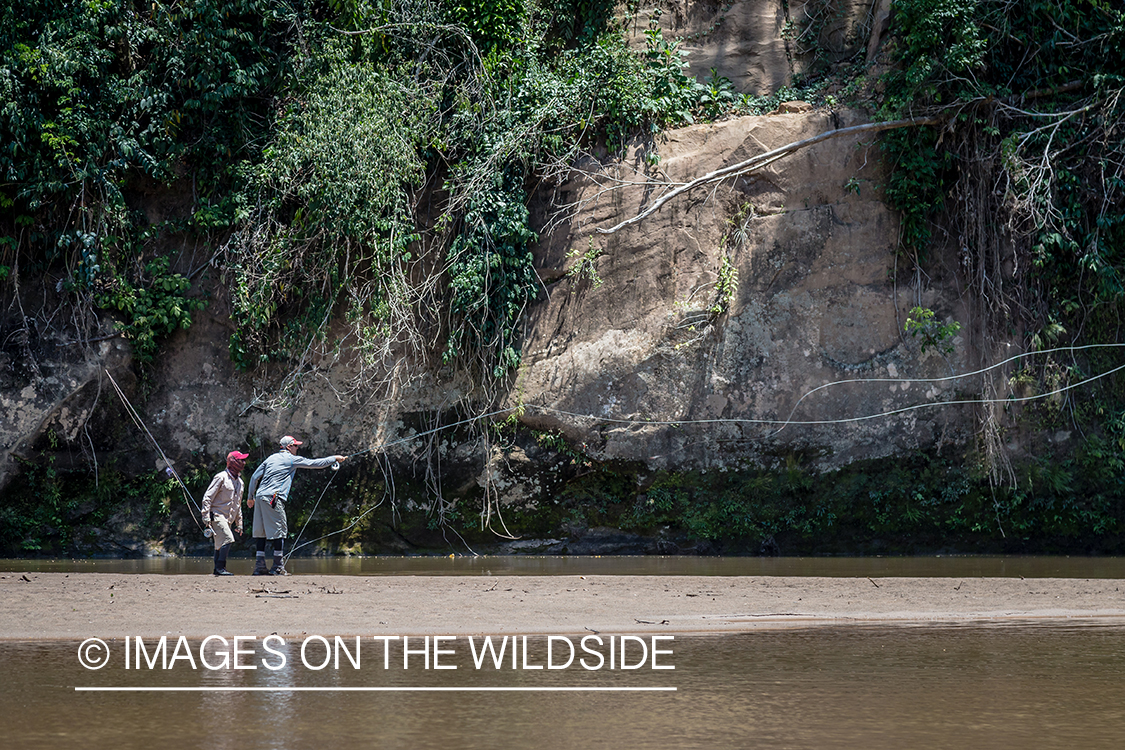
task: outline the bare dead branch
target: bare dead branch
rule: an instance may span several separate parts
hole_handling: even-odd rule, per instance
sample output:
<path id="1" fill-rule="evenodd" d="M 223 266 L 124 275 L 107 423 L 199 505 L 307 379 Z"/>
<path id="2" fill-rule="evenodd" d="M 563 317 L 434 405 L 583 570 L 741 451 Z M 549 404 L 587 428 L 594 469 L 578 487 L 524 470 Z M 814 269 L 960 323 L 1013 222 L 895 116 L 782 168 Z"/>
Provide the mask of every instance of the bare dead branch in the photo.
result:
<path id="1" fill-rule="evenodd" d="M 777 149 L 755 156 L 733 165 L 719 169 L 695 179 L 674 189 L 657 199 L 647 208 L 635 216 L 620 223 L 609 229 L 597 228 L 598 234 L 612 234 L 627 226 L 637 223 L 659 210 L 662 206 L 680 195 L 700 186 L 721 181 L 729 177 L 743 175 L 764 167 L 801 149 L 841 136 L 865 133 L 872 133 L 907 127 L 917 127 L 938 124 L 944 120 L 940 116 L 927 118 L 914 118 L 872 123 L 831 130 L 806 139 L 790 143 Z"/>

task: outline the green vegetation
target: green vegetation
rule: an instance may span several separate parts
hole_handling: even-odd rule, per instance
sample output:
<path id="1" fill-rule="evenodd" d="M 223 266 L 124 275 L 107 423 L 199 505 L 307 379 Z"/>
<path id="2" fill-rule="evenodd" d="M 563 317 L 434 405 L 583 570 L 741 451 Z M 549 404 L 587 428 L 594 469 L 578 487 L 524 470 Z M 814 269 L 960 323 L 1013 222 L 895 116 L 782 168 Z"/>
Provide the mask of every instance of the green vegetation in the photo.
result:
<path id="1" fill-rule="evenodd" d="M 1125 112 L 1121 97 L 1125 84 L 1125 13 L 1113 4 L 1099 0 L 992 2 L 933 0 L 905 0 L 897 3 L 896 32 L 890 53 L 898 66 L 885 76 L 880 110 L 888 119 L 906 116 L 938 116 L 944 120 L 940 126 L 898 131 L 883 138 L 895 169 L 885 194 L 904 215 L 903 245 L 921 263 L 941 209 L 965 244 L 966 261 L 994 278 L 1000 271 L 989 258 L 999 237 L 1013 234 L 1027 285 L 1039 294 L 1037 316 L 1019 322 L 1038 323 L 1030 330 L 1108 310 L 1122 301 L 1122 225 L 1125 220 L 1125 180 L 1119 160 L 1124 145 L 1118 130 Z"/>
<path id="2" fill-rule="evenodd" d="M 139 356 L 150 359 L 163 335 L 187 323 L 200 302 L 186 300 L 187 284 L 182 271 L 172 272 L 165 246 L 170 233 L 202 235 L 235 219 L 228 193 L 233 163 L 250 155 L 268 110 L 265 93 L 276 84 L 281 39 L 271 31 L 279 20 L 274 5 L 258 0 L 134 4 L 112 0 L 64 3 L 53 0 L 31 0 L 25 3 L 7 3 L 0 12 L 0 181 L 0 263 L 5 269 L 4 300 L 20 297 L 20 280 L 48 275 L 61 279 L 55 291 L 62 303 L 75 309 L 70 333 L 84 339 L 98 323 L 90 313 L 102 308 L 122 314 L 121 329 L 136 342 Z M 135 198 L 151 184 L 170 184 L 178 180 L 191 184 L 194 204 L 191 215 L 173 224 L 149 221 L 139 210 Z"/>
<path id="3" fill-rule="evenodd" d="M 177 531 L 189 535 L 194 527 L 184 511 L 185 501 L 177 483 L 162 472 L 146 472 L 139 475 L 128 474 L 114 466 L 102 466 L 96 474 L 59 470 L 54 455 L 48 455 L 43 462 L 26 461 L 21 481 L 5 488 L 4 504 L 0 504 L 0 554 L 23 554 L 66 555 L 96 552 L 103 555 L 142 552 L 119 546 L 116 532 L 129 525 L 137 541 L 162 538 L 176 523 Z M 195 485 L 197 497 L 206 486 L 206 479 L 194 473 L 187 481 Z M 58 437 L 49 431 L 45 447 L 51 450 L 58 447 Z"/>
<path id="4" fill-rule="evenodd" d="M 798 456 L 787 456 L 780 468 L 698 472 L 662 473 L 645 481 L 641 490 L 632 471 L 604 467 L 571 479 L 559 495 L 556 511 L 575 524 L 615 526 L 649 536 L 653 550 L 660 540 L 672 541 L 679 550 L 727 554 L 928 553 L 938 552 L 1079 553 L 1120 553 L 1125 510 L 1119 501 L 1121 480 L 1107 475 L 1088 447 L 1077 461 L 1059 467 L 1048 462 L 1028 464 L 1021 488 L 997 488 L 963 456 L 940 457 L 918 454 L 895 459 L 857 463 L 837 472 L 819 473 L 807 470 Z"/>
<path id="5" fill-rule="evenodd" d="M 140 361 L 151 361 L 161 339 L 178 328 L 189 328 L 191 321 L 191 312 L 206 307 L 204 300 L 186 297 L 191 285 L 190 281 L 181 275 L 169 271 L 167 257 L 159 256 L 148 262 L 134 284 L 118 273 L 98 278 L 99 288 L 94 297 L 96 304 L 105 309 L 118 311 L 124 315 L 124 321 L 116 325 L 125 337 L 134 341 L 134 353 Z"/>
<path id="6" fill-rule="evenodd" d="M 979 313 L 971 334 L 985 350 L 1023 330 L 1028 350 L 1120 341 L 1119 323 L 1125 302 L 1125 140 L 1120 136 L 1125 122 L 1125 14 L 1119 5 L 1097 0 L 993 2 L 930 0 L 898 1 L 894 31 L 888 54 L 895 67 L 884 76 L 877 102 L 884 118 L 937 118 L 939 125 L 889 132 L 882 141 L 893 170 L 884 195 L 902 214 L 903 271 L 929 268 L 940 245 L 934 227 L 951 240 Z M 1017 429 L 1031 429 L 1034 442 L 1046 431 L 1077 428 L 1087 437 L 1065 452 L 1037 442 L 1035 448 L 1051 456 L 1056 490 L 1070 484 L 1071 468 L 1088 462 L 1090 451 L 1101 456 L 1110 483 L 1125 479 L 1103 447 L 1112 445 L 1113 416 L 1125 409 L 1125 381 L 1118 374 L 1097 382 L 1077 397 L 1038 401 L 1021 410 L 1006 409 Z M 1021 395 L 1052 392 L 1119 365 L 1117 353 L 1045 355 L 1019 373 Z M 993 449 L 992 479 L 1010 484 L 1016 497 L 1043 474 L 1029 458 L 1022 469 Z M 953 331 L 912 314 L 906 328 L 937 350 Z M 1003 428 L 990 417 L 981 439 L 999 445 Z M 1069 490 L 1073 502 L 1084 502 L 1080 481 Z M 990 395 L 1002 398 L 1016 392 L 1000 388 Z"/>
<path id="7" fill-rule="evenodd" d="M 922 352 L 933 350 L 945 354 L 949 354 L 953 352 L 952 340 L 961 329 L 961 325 L 957 322 L 945 323 L 939 322 L 933 310 L 916 306 L 909 313 L 904 326 L 904 330 L 920 342 Z"/>
<path id="8" fill-rule="evenodd" d="M 705 85 L 683 75 L 683 53 L 653 25 L 644 50 L 629 50 L 608 2 L 580 0 L 555 8 L 517 0 L 459 2 L 338 0 L 292 4 L 274 0 L 200 0 L 192 3 L 36 0 L 6 7 L 0 20 L 0 141 L 6 144 L 0 156 L 0 265 L 6 300 L 21 296 L 20 280 L 51 273 L 58 277 L 57 302 L 83 312 L 70 318 L 75 339 L 98 333 L 98 311 L 112 311 L 142 359 L 152 358 L 162 339 L 206 303 L 187 284 L 208 265 L 189 268 L 172 249 L 189 241 L 221 250 L 216 257 L 240 326 L 230 342 L 231 358 L 246 370 L 269 363 L 294 373 L 345 350 L 359 355 L 368 373 L 385 379 L 405 352 L 467 367 L 485 382 L 505 377 L 520 361 L 516 327 L 525 306 L 539 293 L 528 246 L 536 239 L 526 208 L 531 180 L 551 180 L 582 151 L 605 143 L 618 150 L 635 134 L 723 113 L 734 99 L 729 83 L 715 76 Z M 155 191 L 183 203 L 176 218 L 153 221 L 139 210 L 138 195 Z M 344 312 L 349 335 L 328 337 L 329 322 Z"/>
<path id="9" fill-rule="evenodd" d="M 604 254 L 603 250 L 595 246 L 593 238 L 590 238 L 587 249 L 584 253 L 577 247 L 568 253 L 568 258 L 575 262 L 568 268 L 566 273 L 567 277 L 575 281 L 588 280 L 595 289 L 602 284 L 602 280 L 596 269 L 596 260 Z"/>
<path id="10" fill-rule="evenodd" d="M 571 0 L 551 6 L 532 0 L 155 0 L 29 0 L 0 7 L 0 301 L 26 341 L 31 320 L 76 343 L 115 334 L 129 338 L 140 362 L 156 360 L 164 340 L 219 296 L 239 324 L 228 345 L 234 363 L 284 384 L 282 399 L 296 392 L 309 374 L 345 359 L 363 386 L 392 392 L 433 365 L 463 376 L 482 400 L 503 387 L 519 365 L 522 314 L 541 292 L 531 258 L 537 235 L 528 206 L 532 190 L 559 183 L 577 158 L 643 144 L 646 165 L 658 166 L 660 129 L 742 113 L 765 113 L 790 99 L 867 104 L 882 119 L 918 118 L 932 124 L 887 132 L 881 141 L 891 172 L 881 194 L 901 216 L 899 273 L 919 273 L 953 253 L 979 315 L 968 332 L 978 350 L 1022 334 L 1029 349 L 1118 340 L 1125 298 L 1125 13 L 1107 0 L 897 0 L 891 34 L 877 68 L 839 60 L 768 96 L 741 95 L 715 71 L 703 82 L 687 75 L 684 49 L 651 21 L 640 49 L 630 47 L 608 0 Z M 838 540 L 841 548 L 889 539 L 1011 546 L 1021 539 L 1036 550 L 1119 534 L 1125 483 L 1125 379 L 1119 374 L 1091 385 L 1088 398 L 999 405 L 1008 427 L 1033 432 L 1029 456 L 1003 464 L 983 445 L 960 460 L 919 457 L 817 477 L 795 461 L 778 470 L 664 476 L 638 495 L 636 470 L 598 466 L 556 434 L 542 434 L 535 447 L 569 458 L 559 509 L 516 513 L 521 528 L 553 529 L 565 518 L 612 523 L 647 532 L 668 525 L 686 538 L 737 546 L 769 539 Z M 71 525 L 96 522 L 85 505 L 143 501 L 151 520 L 176 514 L 165 479 L 102 472 L 94 481 L 65 475 L 42 446 L 44 460 L 24 467 L 25 493 L 7 494 L 0 510 L 0 537 L 31 551 L 66 538 Z M 1117 366 L 1117 353 L 1038 358 L 990 396 L 1049 393 Z M 735 220 L 705 315 L 719 321 L 738 295 L 738 273 L 728 254 L 740 251 L 752 205 Z M 904 325 L 923 347 L 945 353 L 961 328 L 917 306 Z M 471 526 L 476 515 L 454 500 L 430 501 L 423 524 Z M 571 258 L 570 280 L 600 284 L 593 244 Z M 808 30 L 789 28 L 789 40 L 806 49 L 835 6 L 816 1 Z M 1048 450 L 1035 436 L 1076 428 L 1071 450 Z M 357 491 L 365 503 L 387 489 L 373 473 Z M 1000 444 L 995 418 L 981 443 Z"/>
<path id="11" fill-rule="evenodd" d="M 729 256 L 723 256 L 717 275 L 715 290 L 716 298 L 709 310 L 713 315 L 720 315 L 728 310 L 737 293 L 739 284 L 738 271 Z"/>
<path id="12" fill-rule="evenodd" d="M 521 430 L 509 436 L 508 449 L 518 446 L 546 468 L 539 475 L 546 482 L 531 504 L 503 509 L 504 528 L 524 538 L 567 538 L 570 529 L 608 525 L 636 534 L 638 550 L 706 554 L 920 554 L 924 553 L 1121 554 L 1125 518 L 1121 458 L 1125 442 L 1125 411 L 1112 416 L 1107 434 L 1086 439 L 1071 459 L 1029 460 L 1021 465 L 1019 486 L 996 487 L 974 455 L 912 455 L 853 464 L 842 470 L 824 473 L 809 469 L 807 457 L 793 454 L 778 457 L 774 467 L 651 473 L 640 466 L 599 462 L 557 433 Z M 97 479 L 85 473 L 61 473 L 48 462 L 28 465 L 27 481 L 7 492 L 0 510 L 0 552 L 53 554 L 126 553 L 115 539 L 162 539 L 171 552 L 204 545 L 177 483 L 161 472 L 130 476 L 115 466 L 102 467 Z M 318 507 L 300 541 L 332 535 L 312 548 L 372 553 L 393 551 L 444 552 L 469 548 L 484 552 L 498 539 L 482 522 L 480 487 L 443 498 L 440 507 L 433 505 L 433 489 L 426 483 L 387 475 L 379 461 L 360 461 L 346 468 L 332 484 L 314 472 L 297 478 L 289 510 L 292 532 L 303 528 L 318 500 Z M 210 470 L 193 462 L 181 471 L 197 501 L 210 480 Z"/>

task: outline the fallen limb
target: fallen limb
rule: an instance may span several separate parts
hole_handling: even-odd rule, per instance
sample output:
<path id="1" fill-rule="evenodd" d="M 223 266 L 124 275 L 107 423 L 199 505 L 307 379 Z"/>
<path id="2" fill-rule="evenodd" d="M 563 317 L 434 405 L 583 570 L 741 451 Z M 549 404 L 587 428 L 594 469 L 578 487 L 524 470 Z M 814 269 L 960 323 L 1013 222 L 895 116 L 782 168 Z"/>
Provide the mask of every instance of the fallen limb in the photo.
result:
<path id="1" fill-rule="evenodd" d="M 943 120 L 939 116 L 928 118 L 914 118 L 872 123 L 831 130 L 806 139 L 790 143 L 777 149 L 755 156 L 733 165 L 716 170 L 677 187 L 653 202 L 650 206 L 633 217 L 622 222 L 609 229 L 597 228 L 599 234 L 612 234 L 625 227 L 639 222 L 658 210 L 666 203 L 682 194 L 702 185 L 720 181 L 732 176 L 742 175 L 761 168 L 803 148 L 841 136 L 937 124 Z"/>

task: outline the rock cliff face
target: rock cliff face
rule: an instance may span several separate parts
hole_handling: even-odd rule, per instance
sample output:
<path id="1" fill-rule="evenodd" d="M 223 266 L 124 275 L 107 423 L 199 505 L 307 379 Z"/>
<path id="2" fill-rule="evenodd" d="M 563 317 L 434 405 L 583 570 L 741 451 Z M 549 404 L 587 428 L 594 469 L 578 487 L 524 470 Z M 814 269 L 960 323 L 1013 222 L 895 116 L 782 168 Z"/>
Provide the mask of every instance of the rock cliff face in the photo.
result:
<path id="1" fill-rule="evenodd" d="M 731 466 L 794 452 L 812 452 L 821 468 L 933 445 L 943 431 L 956 430 L 956 417 L 939 409 L 864 419 L 941 397 L 946 384 L 846 382 L 819 390 L 827 383 L 865 379 L 935 378 L 965 363 L 921 351 L 902 331 L 908 310 L 919 303 L 918 290 L 896 289 L 892 276 L 897 238 L 896 218 L 877 197 L 881 176 L 878 150 L 871 137 L 842 137 L 809 147 L 756 172 L 691 191 L 640 222 L 608 235 L 598 232 L 640 212 L 654 198 L 635 186 L 612 190 L 606 174 L 564 187 L 573 200 L 588 201 L 575 219 L 544 239 L 539 256 L 543 278 L 560 278 L 587 254 L 588 274 L 574 273 L 549 286 L 550 297 L 532 309 L 523 366 L 512 398 L 551 410 L 528 409 L 526 419 L 545 427 L 557 427 L 607 458 L 644 462 L 655 468 Z M 823 132 L 863 122 L 857 112 L 805 113 L 743 118 L 671 132 L 660 146 L 659 176 L 674 185 Z M 647 176 L 623 164 L 609 170 L 619 186 L 645 180 Z M 723 264 L 737 271 L 738 287 L 723 300 Z M 924 295 L 928 305 L 949 314 L 957 305 L 931 291 Z"/>
<path id="2" fill-rule="evenodd" d="M 689 73 L 705 81 L 713 72 L 731 80 L 739 92 L 769 95 L 792 83 L 794 73 L 804 73 L 815 60 L 830 63 L 859 59 L 872 60 L 886 31 L 892 0 L 741 0 L 711 1 L 668 0 L 639 9 L 633 21 L 634 45 L 643 47 L 646 41 L 644 31 L 652 24 L 657 25 L 667 38 L 679 38 L 686 53 Z"/>
<path id="3" fill-rule="evenodd" d="M 907 309 L 920 304 L 963 322 L 969 317 L 954 289 L 898 287 L 894 281 L 897 218 L 879 199 L 883 170 L 874 136 L 839 137 L 811 146 L 754 172 L 700 187 L 670 201 L 646 219 L 609 234 L 598 233 L 634 216 L 673 186 L 783 145 L 865 121 L 858 111 L 821 112 L 796 104 L 773 115 L 741 118 L 664 133 L 654 144 L 638 145 L 622 160 L 577 165 L 584 175 L 537 197 L 534 209 L 544 230 L 535 253 L 545 292 L 527 313 L 521 368 L 501 402 L 533 430 L 560 433 L 576 452 L 598 461 L 627 462 L 648 471 L 776 466 L 795 454 L 820 470 L 965 439 L 971 432 L 969 413 L 946 409 L 898 410 L 951 397 L 953 382 L 887 382 L 939 377 L 967 369 L 967 347 L 956 341 L 955 355 L 924 354 L 902 331 Z M 174 463 L 207 456 L 214 466 L 231 446 L 248 446 L 261 459 L 286 432 L 309 441 L 308 454 L 376 450 L 425 428 L 424 418 L 456 403 L 458 394 L 435 375 L 424 388 L 388 400 L 340 395 L 329 381 L 314 382 L 294 406 L 264 410 L 255 396 L 269 386 L 235 370 L 226 351 L 232 323 L 218 293 L 188 331 L 176 334 L 140 384 L 133 378 L 128 344 L 119 338 L 93 344 L 86 355 L 60 341 L 42 341 L 31 371 L 19 346 L 9 345 L 0 398 L 0 489 L 20 475 L 22 458 L 54 451 L 64 467 L 116 466 L 145 472 L 163 466 L 135 426 L 130 426 L 104 374 L 111 371 Z M 688 38 L 696 73 L 716 68 L 744 90 L 769 92 L 790 81 L 794 53 L 783 3 L 748 0 L 717 6 L 697 2 L 672 6 L 660 22 Z M 446 486 L 490 485 L 508 502 L 537 502 L 550 493 L 549 471 L 525 451 L 441 439 Z M 840 33 L 840 44 L 867 45 L 870 28 L 863 20 Z M 419 449 L 417 443 L 400 443 L 388 452 L 408 471 Z M 580 206 L 560 224 L 554 209 L 566 202 Z M 870 3 L 856 3 L 854 18 L 866 18 Z"/>

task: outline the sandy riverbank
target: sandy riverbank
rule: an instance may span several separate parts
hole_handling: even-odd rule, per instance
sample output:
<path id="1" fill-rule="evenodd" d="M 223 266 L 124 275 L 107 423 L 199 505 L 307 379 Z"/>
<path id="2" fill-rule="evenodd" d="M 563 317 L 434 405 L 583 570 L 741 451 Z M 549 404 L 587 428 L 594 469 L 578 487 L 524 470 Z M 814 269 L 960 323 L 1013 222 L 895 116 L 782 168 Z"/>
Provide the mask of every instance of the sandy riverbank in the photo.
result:
<path id="1" fill-rule="evenodd" d="M 1070 621 L 1085 619 L 1125 624 L 1125 581 L 1100 579 L 940 578 L 854 578 L 591 576 L 510 577 L 352 576 L 231 577 L 137 574 L 0 572 L 0 639 L 82 639 L 86 637 L 248 635 L 410 635 L 640 633 L 721 633 L 767 628 L 857 624 L 911 624 L 1004 621 Z"/>

